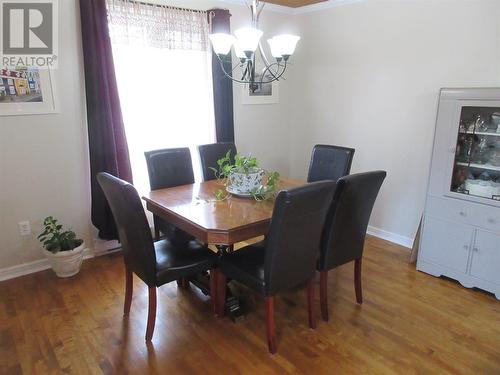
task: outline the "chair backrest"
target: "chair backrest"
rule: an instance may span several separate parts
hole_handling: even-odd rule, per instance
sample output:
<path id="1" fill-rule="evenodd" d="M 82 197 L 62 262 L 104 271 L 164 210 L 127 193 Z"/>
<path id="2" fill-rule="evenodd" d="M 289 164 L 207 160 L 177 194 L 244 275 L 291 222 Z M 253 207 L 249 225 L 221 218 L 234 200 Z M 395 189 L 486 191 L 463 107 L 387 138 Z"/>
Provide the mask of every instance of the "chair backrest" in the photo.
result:
<path id="1" fill-rule="evenodd" d="M 365 173 L 355 174 L 338 179 L 332 204 L 327 216 L 322 236 L 319 262 L 317 267 L 321 271 L 325 271 L 348 262 L 362 257 L 367 227 L 372 210 L 380 188 L 386 176 L 386 171 L 376 171 Z"/>
<path id="2" fill-rule="evenodd" d="M 148 170 L 151 190 L 154 190 L 194 183 L 194 176 L 191 156 L 189 148 L 172 148 L 170 149 L 164 149 L 145 152 L 145 156 Z"/>
<path id="3" fill-rule="evenodd" d="M 156 285 L 156 260 L 152 236 L 140 198 L 135 188 L 127 182 L 113 176 L 107 173 L 98 173 L 97 179 L 104 193 L 112 211 L 118 231 L 119 237 L 122 247 L 125 262 L 128 268 L 139 276 L 144 282 L 150 286 Z"/>
<path id="4" fill-rule="evenodd" d="M 275 202 L 274 209 L 266 244 L 266 249 L 264 274 L 266 295 L 272 295 L 290 289 L 310 279 L 316 271 L 316 265 L 319 254 L 319 249 L 321 234 L 325 218 L 332 201 L 333 193 L 335 189 L 335 182 L 329 181 L 313 183 L 279 192 Z"/>
<path id="5" fill-rule="evenodd" d="M 235 144 L 230 142 L 221 142 L 219 143 L 210 144 L 202 145 L 198 146 L 202 172 L 204 181 L 207 181 L 216 179 L 215 172 L 209 168 L 218 168 L 217 162 L 220 158 L 224 157 L 229 150 L 231 151 L 231 157 L 233 162 L 237 151 Z"/>
<path id="6" fill-rule="evenodd" d="M 330 145 L 317 145 L 313 147 L 307 181 L 310 182 L 328 180 L 336 181 L 341 177 L 348 175 L 350 171 L 355 149 Z"/>

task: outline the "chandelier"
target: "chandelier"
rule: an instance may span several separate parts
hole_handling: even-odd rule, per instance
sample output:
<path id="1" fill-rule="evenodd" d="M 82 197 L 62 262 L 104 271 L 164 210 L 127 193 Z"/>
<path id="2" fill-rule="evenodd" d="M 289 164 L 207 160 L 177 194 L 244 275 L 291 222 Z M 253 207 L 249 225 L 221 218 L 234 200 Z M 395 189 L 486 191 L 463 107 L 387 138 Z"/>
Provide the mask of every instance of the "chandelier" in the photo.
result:
<path id="1" fill-rule="evenodd" d="M 278 35 L 267 40 L 274 60 L 270 62 L 265 53 L 261 41 L 264 32 L 258 29 L 259 18 L 265 4 L 258 0 L 252 0 L 250 4 L 247 0 L 246 4 L 251 11 L 252 21 L 251 27 L 247 27 L 236 30 L 233 35 L 225 33 L 215 33 L 208 35 L 214 51 L 218 58 L 222 70 L 226 76 L 233 81 L 249 85 L 249 89 L 254 92 L 266 84 L 279 80 L 285 73 L 290 56 L 294 53 L 297 43 L 301 37 L 288 34 Z M 239 61 L 238 65 L 233 68 L 232 48 L 234 49 L 234 53 Z M 238 66 L 242 72 L 238 79 L 233 76 Z M 231 65 L 231 71 L 226 70 L 227 65 Z M 257 54 L 261 59 L 257 66 Z"/>

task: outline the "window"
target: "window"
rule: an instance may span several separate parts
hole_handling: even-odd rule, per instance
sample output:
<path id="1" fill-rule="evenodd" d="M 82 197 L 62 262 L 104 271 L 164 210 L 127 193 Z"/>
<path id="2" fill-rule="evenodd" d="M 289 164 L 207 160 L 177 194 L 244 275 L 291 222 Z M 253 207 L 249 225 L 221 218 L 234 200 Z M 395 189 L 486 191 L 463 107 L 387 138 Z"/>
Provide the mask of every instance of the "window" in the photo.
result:
<path id="1" fill-rule="evenodd" d="M 208 24 L 205 12 L 193 11 L 135 3 L 129 1 L 109 0 L 110 28 L 115 67 L 134 180 L 134 184 L 140 193 L 149 192 L 149 180 L 145 161 L 144 152 L 157 149 L 179 147 L 191 147 L 195 175 L 199 181 L 201 175 L 196 148 L 200 144 L 215 142 L 215 133 L 211 63 L 211 54 L 208 44 Z"/>

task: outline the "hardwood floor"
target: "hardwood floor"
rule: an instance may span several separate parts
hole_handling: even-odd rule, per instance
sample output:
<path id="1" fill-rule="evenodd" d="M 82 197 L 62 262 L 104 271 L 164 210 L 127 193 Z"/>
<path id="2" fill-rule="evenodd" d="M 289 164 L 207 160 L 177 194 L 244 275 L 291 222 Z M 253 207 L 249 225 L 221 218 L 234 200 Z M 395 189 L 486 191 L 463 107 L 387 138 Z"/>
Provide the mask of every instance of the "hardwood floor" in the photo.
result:
<path id="1" fill-rule="evenodd" d="M 368 238 L 363 263 L 363 305 L 356 305 L 353 264 L 348 264 L 328 274 L 328 292 L 330 320 L 327 324 L 320 319 L 318 276 L 316 294 L 317 330 L 309 330 L 306 291 L 305 287 L 277 298 L 275 302 L 278 355 L 268 354 L 266 338 L 264 299 L 242 287 L 233 288 L 243 299 L 248 313 L 244 320 L 235 324 L 227 319 L 220 320 L 213 316 L 209 299 L 193 288 L 178 289 L 175 281 L 158 289 L 158 308 L 156 326 L 152 344 L 146 345 L 144 338 L 147 320 L 147 286 L 134 276 L 134 293 L 130 315 L 123 318 L 125 278 L 121 256 L 117 254 L 86 261 L 80 274 L 68 280 L 56 279 L 51 270 L 0 283 L 0 373 L 9 374 L 274 374 L 500 374 L 500 302 L 484 292 L 465 289 L 453 281 L 435 278 L 416 271 L 414 265 L 406 264 L 410 253 L 405 249 L 376 238 Z"/>

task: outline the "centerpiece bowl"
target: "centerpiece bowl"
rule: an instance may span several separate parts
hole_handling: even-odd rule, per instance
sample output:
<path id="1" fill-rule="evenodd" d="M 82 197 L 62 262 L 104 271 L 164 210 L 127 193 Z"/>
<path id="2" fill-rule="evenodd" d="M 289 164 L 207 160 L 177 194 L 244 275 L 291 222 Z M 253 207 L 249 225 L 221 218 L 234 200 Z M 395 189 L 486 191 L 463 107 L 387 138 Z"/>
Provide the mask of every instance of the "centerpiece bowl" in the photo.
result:
<path id="1" fill-rule="evenodd" d="M 235 169 L 229 173 L 228 180 L 227 191 L 231 193 L 236 195 L 247 196 L 251 196 L 252 191 L 254 191 L 262 185 L 264 176 L 265 173 L 263 169 L 255 167 L 250 169 L 247 171 Z"/>

